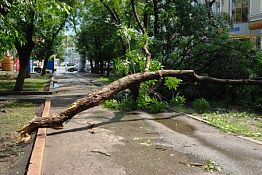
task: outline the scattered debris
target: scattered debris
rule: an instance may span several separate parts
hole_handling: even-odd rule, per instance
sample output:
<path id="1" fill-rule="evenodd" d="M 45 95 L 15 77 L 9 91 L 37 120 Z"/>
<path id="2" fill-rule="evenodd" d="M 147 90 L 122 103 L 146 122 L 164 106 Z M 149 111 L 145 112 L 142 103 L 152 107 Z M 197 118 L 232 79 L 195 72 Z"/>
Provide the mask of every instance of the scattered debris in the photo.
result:
<path id="1" fill-rule="evenodd" d="M 92 130 L 90 131 L 89 132 L 89 133 L 94 134 L 96 133 Z"/>
<path id="2" fill-rule="evenodd" d="M 201 167 L 208 172 L 221 171 L 221 167 L 217 164 L 214 162 L 210 160 L 208 160 L 204 163 L 192 163 L 178 162 L 181 164 L 185 164 L 183 165 L 190 166 Z"/>
<path id="3" fill-rule="evenodd" d="M 157 132 L 147 132 L 146 134 L 150 135 L 148 134 L 154 134 L 159 135 L 161 133 Z"/>
<path id="4" fill-rule="evenodd" d="M 133 140 L 135 141 L 136 140 L 140 140 L 140 138 L 136 137 L 134 137 Z"/>
<path id="5" fill-rule="evenodd" d="M 140 145 L 151 146 L 152 144 L 151 140 L 148 139 L 146 142 L 139 143 Z"/>
<path id="6" fill-rule="evenodd" d="M 94 150 L 90 152 L 96 153 L 103 154 L 101 155 L 111 156 L 111 154 L 109 154 L 109 153 L 97 150 Z"/>
<path id="7" fill-rule="evenodd" d="M 183 162 L 179 162 L 177 163 L 183 164 L 188 166 L 192 166 L 203 167 L 205 165 L 201 163 L 187 163 Z"/>
<path id="8" fill-rule="evenodd" d="M 168 149 L 167 148 L 159 147 L 155 147 L 155 149 L 162 150 L 164 151 Z"/>
<path id="9" fill-rule="evenodd" d="M 6 113 L 7 112 L 3 109 L 0 109 L 1 114 L 2 113 Z"/>

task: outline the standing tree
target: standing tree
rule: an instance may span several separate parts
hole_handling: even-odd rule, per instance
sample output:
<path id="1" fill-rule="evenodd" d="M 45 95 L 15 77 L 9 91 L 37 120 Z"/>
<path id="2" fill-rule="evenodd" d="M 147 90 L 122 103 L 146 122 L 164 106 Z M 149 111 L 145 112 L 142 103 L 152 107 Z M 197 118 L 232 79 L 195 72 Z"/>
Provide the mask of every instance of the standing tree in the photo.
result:
<path id="1" fill-rule="evenodd" d="M 63 33 L 62 32 L 66 23 L 68 15 L 69 15 L 67 11 L 62 11 L 57 15 L 55 16 L 49 13 L 47 14 L 42 14 L 42 19 L 38 20 L 41 21 L 43 25 L 38 25 L 39 27 L 36 31 L 36 37 L 37 37 L 39 41 L 35 46 L 34 50 L 33 50 L 35 59 L 44 60 L 43 68 L 42 71 L 41 75 L 45 75 L 46 73 L 47 65 L 49 60 L 52 55 L 56 54 L 57 50 L 62 44 L 62 37 Z M 48 18 L 49 20 L 48 21 L 42 20 Z M 44 17 L 43 16 L 43 15 L 49 15 Z"/>
<path id="2" fill-rule="evenodd" d="M 118 49 L 121 44 L 127 45 L 125 54 L 119 54 L 115 61 L 115 65 L 116 69 L 123 77 L 90 94 L 83 98 L 77 100 L 69 107 L 58 115 L 47 118 L 38 118 L 32 121 L 26 126 L 19 130 L 22 138 L 28 139 L 31 133 L 40 128 L 44 127 L 51 128 L 60 128 L 75 115 L 82 111 L 98 105 L 122 90 L 127 89 L 133 86 L 139 86 L 139 84 L 149 80 L 162 79 L 165 77 L 177 77 L 183 79 L 210 84 L 239 85 L 257 85 L 261 88 L 262 80 L 246 79 L 240 79 L 243 77 L 238 77 L 238 79 L 226 79 L 214 78 L 204 75 L 200 75 L 193 70 L 158 70 L 165 68 L 184 68 L 189 67 L 193 69 L 204 66 L 207 62 L 213 59 L 212 53 L 219 52 L 227 57 L 227 51 L 224 42 L 237 43 L 231 49 L 235 51 L 233 56 L 241 56 L 241 52 L 237 52 L 243 43 L 230 39 L 228 32 L 228 23 L 223 16 L 208 15 L 211 10 L 204 4 L 200 4 L 194 0 L 176 1 L 132 0 L 128 1 L 112 0 L 113 1 L 93 0 L 86 11 L 86 23 L 82 24 L 80 34 L 78 40 L 79 48 L 88 54 L 89 58 L 97 57 L 99 61 L 105 56 L 105 52 L 111 51 L 104 48 L 108 45 L 114 49 Z M 116 34 L 120 35 L 122 40 L 113 47 L 110 39 L 108 39 L 106 33 L 109 32 L 109 28 Z M 216 64 L 227 67 L 226 62 L 220 62 Z M 151 61 L 151 55 L 149 51 L 149 46 L 152 51 L 153 58 Z M 251 49 L 249 48 L 247 56 L 251 54 Z M 162 62 L 163 66 L 156 61 L 158 60 Z M 105 11 L 101 11 L 101 6 L 103 6 Z M 110 22 L 114 25 L 104 25 Z M 142 90 L 147 92 L 150 88 L 144 89 Z M 147 84 L 154 84 L 155 81 Z M 202 74 L 204 72 L 198 71 Z"/>
<path id="3" fill-rule="evenodd" d="M 111 22 L 108 18 L 107 12 L 104 10 L 103 5 L 102 6 L 98 0 L 97 2 L 93 2 L 87 5 L 86 9 L 89 13 L 83 15 L 83 22 L 80 26 L 80 31 L 77 37 L 77 48 L 80 53 L 87 56 L 90 62 L 91 68 L 91 72 L 97 73 L 101 73 L 103 74 L 105 70 L 104 66 L 105 64 L 110 65 L 111 60 L 115 57 L 120 55 L 120 50 L 121 44 L 120 46 L 119 38 L 117 35 L 117 27 L 111 23 Z M 107 74 L 109 74 L 109 67 L 107 67 Z M 99 14 L 98 16 L 94 16 L 93 13 Z M 100 34 L 103 33 L 103 35 Z"/>
<path id="4" fill-rule="evenodd" d="M 30 57 L 33 49 L 35 45 L 35 41 L 39 39 L 37 35 L 36 36 L 37 30 L 41 28 L 41 24 L 48 22 L 49 18 L 46 17 L 51 16 L 58 16 L 65 11 L 69 14 L 69 6 L 74 4 L 78 2 L 74 0 L 67 1 L 59 0 L 52 1 L 36 0 L 29 0 L 21 1 L 15 0 L 11 1 L 6 1 L 8 5 L 8 11 L 4 11 L 5 16 L 0 16 L 5 22 L 5 33 L 9 34 L 8 37 L 3 38 L 0 34 L 1 40 L 5 40 L 9 46 L 14 46 L 16 49 L 19 57 L 20 65 L 20 69 L 16 81 L 14 88 L 15 91 L 22 91 L 23 89 L 24 81 L 27 74 L 28 66 Z M 9 37 L 12 36 L 13 38 Z"/>

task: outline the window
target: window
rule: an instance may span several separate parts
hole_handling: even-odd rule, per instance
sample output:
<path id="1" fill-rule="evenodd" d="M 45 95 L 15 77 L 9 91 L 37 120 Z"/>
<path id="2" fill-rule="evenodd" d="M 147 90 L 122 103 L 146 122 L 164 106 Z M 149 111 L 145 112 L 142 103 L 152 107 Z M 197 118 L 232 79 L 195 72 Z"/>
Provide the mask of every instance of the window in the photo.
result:
<path id="1" fill-rule="evenodd" d="M 249 0 L 232 0 L 232 20 L 235 22 L 248 22 L 249 6 Z"/>
<path id="2" fill-rule="evenodd" d="M 260 13 L 262 13 L 262 0 L 260 0 Z"/>

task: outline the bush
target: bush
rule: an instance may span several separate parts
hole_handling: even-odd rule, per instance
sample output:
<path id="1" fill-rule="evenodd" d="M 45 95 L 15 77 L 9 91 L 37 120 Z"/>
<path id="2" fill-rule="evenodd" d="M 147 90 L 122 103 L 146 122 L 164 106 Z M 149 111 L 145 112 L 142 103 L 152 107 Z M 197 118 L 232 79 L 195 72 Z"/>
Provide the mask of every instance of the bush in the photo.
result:
<path id="1" fill-rule="evenodd" d="M 158 101 L 157 99 L 153 98 L 149 106 L 148 105 L 148 110 L 153 113 L 157 113 L 161 112 L 167 107 L 167 103 L 166 102 Z"/>
<path id="2" fill-rule="evenodd" d="M 106 100 L 104 103 L 104 107 L 107 108 L 116 110 L 120 110 L 127 111 L 134 110 L 136 109 L 136 105 L 134 101 L 130 98 L 123 98 L 122 100 L 118 100 L 114 98 L 112 99 Z"/>
<path id="3" fill-rule="evenodd" d="M 255 102 L 254 106 L 255 110 L 256 111 L 260 113 L 262 113 L 262 98 L 258 98 Z"/>
<path id="4" fill-rule="evenodd" d="M 177 95 L 176 97 L 171 99 L 170 103 L 176 106 L 179 106 L 180 107 L 184 105 L 185 104 L 186 98 L 183 96 Z"/>
<path id="5" fill-rule="evenodd" d="M 119 109 L 119 105 L 118 101 L 114 99 L 109 99 L 111 100 L 106 100 L 104 103 L 104 107 L 111 109 L 113 109 L 118 110 Z"/>
<path id="6" fill-rule="evenodd" d="M 157 113 L 162 111 L 167 107 L 167 103 L 165 102 L 159 101 L 155 98 L 151 98 L 148 94 L 141 95 L 141 93 L 137 101 L 137 105 L 139 109 L 148 110 L 153 113 Z"/>
<path id="7" fill-rule="evenodd" d="M 202 98 L 201 99 L 197 99 L 193 102 L 193 106 L 197 113 L 203 113 L 208 111 L 210 106 L 210 105 L 207 100 L 206 100 Z"/>

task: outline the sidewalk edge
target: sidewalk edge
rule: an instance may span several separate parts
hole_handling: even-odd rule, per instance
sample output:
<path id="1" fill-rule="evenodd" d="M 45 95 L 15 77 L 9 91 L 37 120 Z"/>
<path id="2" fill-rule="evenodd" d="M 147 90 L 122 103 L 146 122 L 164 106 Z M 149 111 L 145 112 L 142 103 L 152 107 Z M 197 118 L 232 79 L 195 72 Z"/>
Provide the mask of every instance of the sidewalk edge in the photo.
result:
<path id="1" fill-rule="evenodd" d="M 41 175 L 42 173 L 42 168 L 44 152 L 46 140 L 47 133 L 47 129 L 45 128 L 39 128 L 36 135 L 36 138 L 32 153 L 30 159 L 28 168 L 27 173 L 27 175 Z M 49 98 L 47 98 L 45 102 L 44 109 L 42 115 L 42 117 L 48 117 L 50 111 L 51 103 L 51 99 Z"/>

